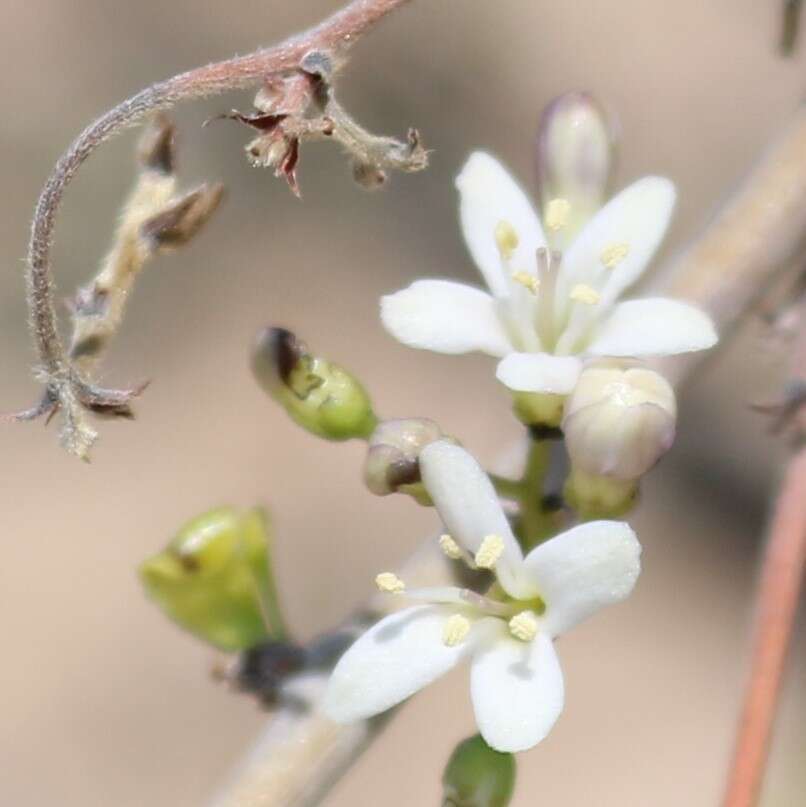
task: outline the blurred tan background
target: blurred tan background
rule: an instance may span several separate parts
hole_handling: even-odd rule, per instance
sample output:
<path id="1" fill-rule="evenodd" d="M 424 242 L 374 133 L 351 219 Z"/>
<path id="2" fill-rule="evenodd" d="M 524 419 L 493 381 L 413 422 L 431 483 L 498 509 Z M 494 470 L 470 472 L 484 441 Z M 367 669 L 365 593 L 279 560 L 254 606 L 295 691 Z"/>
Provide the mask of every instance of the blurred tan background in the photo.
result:
<path id="1" fill-rule="evenodd" d="M 415 123 L 435 153 L 428 174 L 395 178 L 381 195 L 369 195 L 352 185 L 344 159 L 328 145 L 305 147 L 300 172 L 302 203 L 266 172 L 249 169 L 240 150 L 249 133 L 225 122 L 201 131 L 203 119 L 233 106 L 248 107 L 249 95 L 180 108 L 181 170 L 186 182 L 224 179 L 231 195 L 216 221 L 187 251 L 151 266 L 137 289 L 122 332 L 105 365 L 107 383 L 154 379 L 138 407 L 138 422 L 102 424 L 102 440 L 89 467 L 65 456 L 42 424 L 2 427 L 0 434 L 0 510 L 3 522 L 0 609 L 4 646 L 0 677 L 0 803 L 14 807 L 186 807 L 203 804 L 267 719 L 252 702 L 231 695 L 209 679 L 211 653 L 173 628 L 142 596 L 133 569 L 187 518 L 217 503 L 270 505 L 280 532 L 277 562 L 290 620 L 303 638 L 321 630 L 370 592 L 372 575 L 404 558 L 434 526 L 433 514 L 405 500 L 372 498 L 360 485 L 361 445 L 325 445 L 297 430 L 255 387 L 246 369 L 246 346 L 260 325 L 282 323 L 363 375 L 383 414 L 433 416 L 488 462 L 520 434 L 486 358 L 452 359 L 406 350 L 384 334 L 377 318 L 377 298 L 424 273 L 476 279 L 459 238 L 452 179 L 469 150 L 480 145 L 497 153 L 527 181 L 536 115 L 549 98 L 566 89 L 590 89 L 617 112 L 624 130 L 619 185 L 650 171 L 670 175 L 679 185 L 681 204 L 666 254 L 699 230 L 803 96 L 806 47 L 790 62 L 774 53 L 780 3 L 745 0 L 538 3 L 531 0 L 418 0 L 362 43 L 342 84 L 342 98 L 364 123 L 380 131 L 401 133 Z M 707 365 L 686 392 L 677 447 L 645 487 L 644 503 L 634 520 L 646 548 L 645 573 L 634 598 L 562 640 L 568 708 L 549 740 L 521 759 L 517 805 L 700 807 L 717 804 L 744 670 L 747 619 L 767 499 L 783 454 L 746 402 L 774 395 L 781 374 L 758 323 L 749 323 L 741 338 Z M 335 9 L 336 0 L 215 0 L 26 2 L 6 0 L 0 50 L 2 84 L 0 257 L 0 410 L 29 405 L 35 395 L 23 300 L 23 264 L 30 211 L 49 168 L 69 139 L 95 115 L 142 86 L 186 68 L 275 41 Z M 454 743 L 473 729 L 464 670 L 418 697 L 331 795 L 330 807 L 436 805 L 441 769 Z M 103 149 L 71 188 L 57 234 L 57 280 L 63 297 L 93 273 L 132 175 L 132 134 Z M 796 807 L 806 791 L 806 648 L 802 621 L 765 791 L 765 806 Z"/>

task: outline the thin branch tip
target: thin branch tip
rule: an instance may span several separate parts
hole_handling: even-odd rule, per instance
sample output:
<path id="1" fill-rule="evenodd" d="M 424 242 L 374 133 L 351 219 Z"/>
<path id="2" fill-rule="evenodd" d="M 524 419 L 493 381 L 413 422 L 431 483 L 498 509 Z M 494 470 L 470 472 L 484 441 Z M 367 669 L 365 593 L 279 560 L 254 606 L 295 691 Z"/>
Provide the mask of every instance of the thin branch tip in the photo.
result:
<path id="1" fill-rule="evenodd" d="M 99 411 L 129 418 L 132 390 L 103 390 L 93 387 L 85 376 L 118 325 L 129 281 L 120 270 L 115 277 L 124 293 L 115 294 L 103 286 L 114 274 L 114 258 L 107 258 L 107 276 L 103 269 L 95 281 L 98 296 L 83 310 L 79 307 L 73 310 L 74 332 L 71 348 L 66 350 L 57 328 L 51 255 L 56 217 L 66 188 L 86 160 L 105 142 L 151 115 L 153 120 L 141 141 L 137 159 L 142 171 L 171 183 L 175 169 L 175 129 L 163 112 L 178 103 L 259 85 L 270 86 L 273 79 L 287 81 L 293 76 L 307 75 L 309 81 L 315 70 L 318 81 L 330 78 L 345 62 L 346 54 L 356 41 L 389 13 L 407 4 L 411 0 L 354 0 L 320 24 L 275 46 L 192 70 L 146 88 L 105 113 L 80 134 L 56 164 L 39 197 L 34 214 L 27 261 L 26 282 L 30 326 L 41 365 L 40 382 L 46 387 L 41 403 L 9 418 L 28 421 L 58 411 L 62 417 L 61 443 L 69 452 L 85 459 L 98 436 L 86 420 L 86 413 Z M 120 234 L 111 254 L 118 248 L 118 269 L 124 264 L 121 255 L 150 254 L 185 244 L 206 221 L 223 198 L 223 187 L 217 185 L 191 193 L 184 201 L 174 199 L 174 210 L 151 211 L 151 222 L 128 241 Z M 300 137 L 292 136 L 275 165 L 295 193 L 299 193 L 296 177 Z M 163 218 L 154 222 L 153 218 L 161 213 Z M 145 260 L 140 255 L 138 269 Z"/>

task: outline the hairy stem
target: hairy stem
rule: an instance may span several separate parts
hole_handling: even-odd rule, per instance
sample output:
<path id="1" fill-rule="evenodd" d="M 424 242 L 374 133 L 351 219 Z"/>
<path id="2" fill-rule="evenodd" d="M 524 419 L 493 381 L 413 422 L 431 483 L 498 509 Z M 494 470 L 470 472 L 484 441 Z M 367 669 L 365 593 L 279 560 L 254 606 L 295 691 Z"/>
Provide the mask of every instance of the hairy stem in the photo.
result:
<path id="1" fill-rule="evenodd" d="M 66 188 L 86 159 L 104 142 L 142 120 L 147 114 L 168 108 L 181 101 L 200 98 L 251 86 L 272 75 L 295 69 L 307 53 L 313 50 L 326 51 L 336 69 L 343 62 L 346 51 L 363 34 L 383 17 L 410 0 L 355 0 L 312 30 L 270 48 L 192 70 L 148 87 L 111 109 L 83 131 L 58 161 L 44 187 L 35 209 L 29 246 L 26 279 L 29 316 L 48 396 L 63 410 L 67 422 L 81 422 L 83 415 L 75 400 L 76 385 L 71 381 L 76 374 L 59 335 L 54 302 L 54 285 L 51 264 L 51 253 L 56 216 Z"/>
<path id="2" fill-rule="evenodd" d="M 757 802 L 767 758 L 772 728 L 806 566 L 806 448 L 802 448 L 790 462 L 775 508 L 762 566 L 762 573 L 757 598 L 757 609 L 750 678 L 747 688 L 723 805 L 727 807 L 753 807 Z"/>

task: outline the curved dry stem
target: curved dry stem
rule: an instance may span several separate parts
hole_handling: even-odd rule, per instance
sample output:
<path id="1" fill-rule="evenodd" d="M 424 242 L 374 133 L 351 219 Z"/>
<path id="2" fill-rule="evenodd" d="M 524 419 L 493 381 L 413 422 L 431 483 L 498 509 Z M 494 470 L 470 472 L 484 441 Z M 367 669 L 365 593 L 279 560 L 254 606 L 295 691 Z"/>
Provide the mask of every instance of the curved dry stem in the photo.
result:
<path id="1" fill-rule="evenodd" d="M 55 308 L 51 254 L 56 216 L 66 188 L 86 159 L 106 141 L 139 122 L 148 114 L 168 108 L 184 100 L 196 99 L 252 86 L 272 76 L 296 69 L 306 54 L 313 50 L 325 52 L 336 70 L 341 65 L 350 46 L 383 17 L 410 0 L 354 0 L 349 5 L 309 31 L 270 48 L 192 70 L 148 87 L 110 110 L 85 129 L 58 161 L 44 187 L 35 210 L 29 246 L 26 280 L 30 322 L 40 362 L 39 374 L 46 388 L 45 397 L 61 410 L 64 418 L 62 441 L 68 451 L 85 458 L 97 435 L 86 422 L 83 410 L 89 407 L 81 389 L 87 385 L 71 362 L 59 335 Z M 137 391 L 112 391 L 107 408 L 103 393 L 96 397 L 93 405 L 96 410 L 128 411 L 128 403 Z"/>

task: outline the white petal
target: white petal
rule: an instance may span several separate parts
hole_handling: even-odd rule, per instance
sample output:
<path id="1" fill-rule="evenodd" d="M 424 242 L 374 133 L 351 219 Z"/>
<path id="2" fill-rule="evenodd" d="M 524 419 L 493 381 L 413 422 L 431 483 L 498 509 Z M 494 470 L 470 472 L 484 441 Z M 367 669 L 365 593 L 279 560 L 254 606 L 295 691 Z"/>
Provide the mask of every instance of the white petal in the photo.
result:
<path id="1" fill-rule="evenodd" d="M 512 532 L 492 483 L 473 457 L 461 447 L 444 439 L 430 444 L 424 448 L 419 457 L 422 480 L 451 536 L 472 554 L 477 552 L 486 536 L 497 535 L 504 541 L 504 551 L 494 568 L 501 584 L 512 597 L 525 598 L 533 595 L 534 590 L 523 577 L 522 568 L 523 559 L 520 547 Z"/>
<path id="2" fill-rule="evenodd" d="M 668 227 L 674 207 L 676 195 L 673 183 L 667 179 L 659 177 L 645 177 L 632 184 L 615 197 L 589 222 L 564 255 L 557 284 L 557 306 L 559 320 L 568 322 L 558 345 L 559 353 L 576 352 L 579 348 L 579 341 L 594 322 L 608 309 L 624 290 L 635 282 L 648 266 Z M 574 304 L 570 303 L 570 294 L 576 284 L 586 284 L 600 292 L 600 300 L 596 305 Z M 627 244 L 628 253 L 614 268 L 606 268 L 602 262 L 602 251 L 614 244 Z"/>
<path id="3" fill-rule="evenodd" d="M 489 294 L 467 285 L 444 280 L 421 280 L 394 294 L 381 297 L 381 319 L 387 330 L 401 342 L 409 346 L 449 354 L 458 354 L 473 351 L 480 351 L 496 356 L 506 355 L 512 348 L 506 332 L 496 312 L 496 302 Z"/>
<path id="4" fill-rule="evenodd" d="M 547 245 L 539 219 L 526 195 L 507 171 L 495 158 L 485 152 L 475 152 L 468 159 L 455 182 L 460 194 L 460 221 L 466 244 L 493 295 L 504 298 L 509 292 L 509 278 L 502 267 L 500 255 L 495 239 L 495 228 L 502 221 L 509 223 L 516 231 L 519 241 L 510 263 L 513 270 L 530 271 L 534 265 L 536 248 Z"/>
<path id="5" fill-rule="evenodd" d="M 448 647 L 443 643 L 442 634 L 445 622 L 455 610 L 444 606 L 419 606 L 398 612 L 384 618 L 360 637 L 339 660 L 330 678 L 323 702 L 323 711 L 334 721 L 344 723 L 364 719 L 382 712 L 401 702 L 448 671 L 473 649 L 473 633 L 456 647 Z"/>
<path id="6" fill-rule="evenodd" d="M 597 521 L 579 525 L 538 546 L 526 557 L 524 564 L 547 608 L 542 620 L 545 629 L 553 636 L 563 633 L 605 606 L 623 600 L 631 593 L 640 572 L 641 547 L 633 531 L 625 522 Z"/>
<path id="7" fill-rule="evenodd" d="M 711 348 L 717 341 L 717 335 L 711 319 L 701 310 L 685 303 L 666 298 L 648 298 L 623 302 L 615 306 L 598 329 L 589 348 L 591 354 L 605 356 L 662 356 Z"/>
<path id="8" fill-rule="evenodd" d="M 532 643 L 525 643 L 508 637 L 505 626 L 496 639 L 483 646 L 474 655 L 471 671 L 471 694 L 478 727 L 487 744 L 501 752 L 518 752 L 532 747 L 546 737 L 562 711 L 564 702 L 564 686 L 562 672 L 551 639 L 545 634 L 540 633 Z"/>
<path id="9" fill-rule="evenodd" d="M 497 379 L 512 390 L 526 392 L 551 393 L 564 395 L 572 392 L 581 371 L 581 363 L 577 358 L 569 356 L 559 357 L 544 353 L 509 353 L 498 365 L 496 372 Z"/>
<path id="10" fill-rule="evenodd" d="M 673 183 L 666 178 L 649 176 L 635 182 L 609 201 L 586 226 L 564 255 L 558 286 L 559 294 L 568 293 L 575 283 L 587 283 L 601 290 L 605 298 L 614 299 L 623 290 L 636 281 L 647 266 L 667 230 L 675 204 L 676 194 Z M 626 244 L 629 252 L 613 269 L 604 268 L 601 259 L 602 251 L 613 244 Z"/>

